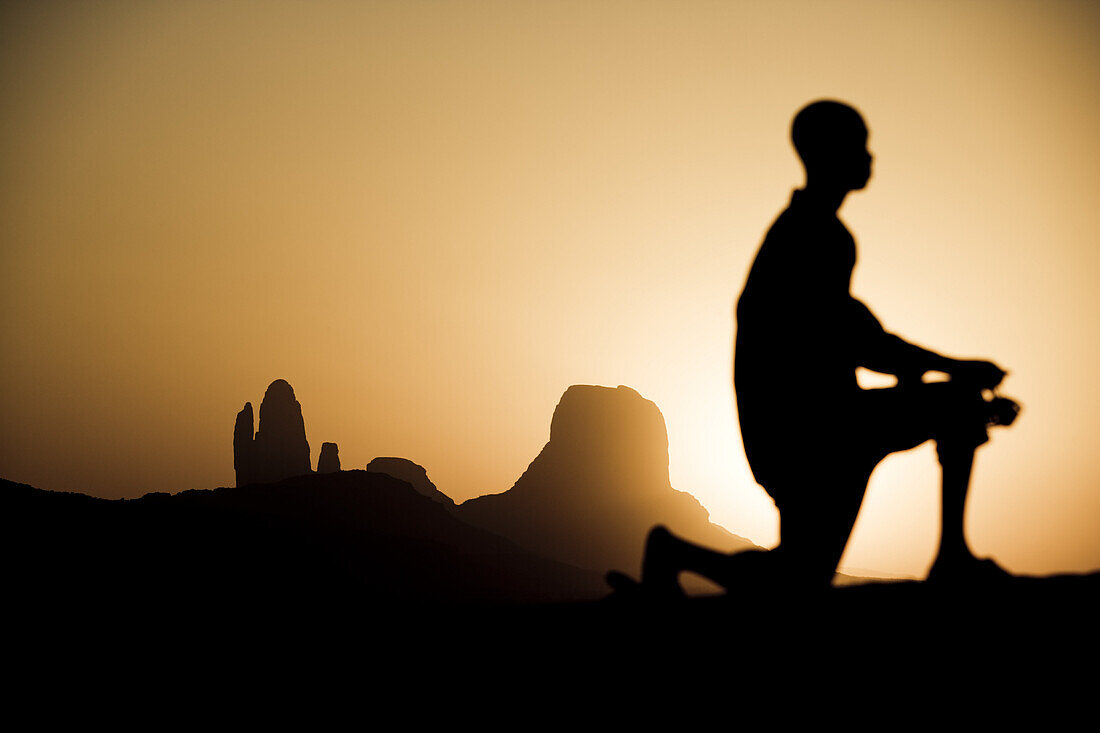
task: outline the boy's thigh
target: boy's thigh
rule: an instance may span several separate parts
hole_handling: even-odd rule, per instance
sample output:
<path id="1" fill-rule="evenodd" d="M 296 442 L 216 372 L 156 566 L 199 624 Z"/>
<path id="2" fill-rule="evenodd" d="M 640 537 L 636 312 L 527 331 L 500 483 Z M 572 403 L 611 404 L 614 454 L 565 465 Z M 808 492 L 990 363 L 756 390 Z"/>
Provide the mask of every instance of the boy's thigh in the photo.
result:
<path id="1" fill-rule="evenodd" d="M 824 465 L 816 481 L 808 481 L 797 487 L 790 486 L 771 491 L 780 514 L 780 544 L 794 572 L 812 575 L 826 581 L 830 580 L 842 554 L 855 523 L 865 493 L 870 470 L 856 469 L 849 465 Z"/>
<path id="2" fill-rule="evenodd" d="M 966 440 L 978 445 L 987 439 L 983 408 L 984 402 L 979 391 L 946 382 L 867 390 L 862 393 L 859 432 L 878 461 L 888 454 L 911 449 L 928 440 Z"/>

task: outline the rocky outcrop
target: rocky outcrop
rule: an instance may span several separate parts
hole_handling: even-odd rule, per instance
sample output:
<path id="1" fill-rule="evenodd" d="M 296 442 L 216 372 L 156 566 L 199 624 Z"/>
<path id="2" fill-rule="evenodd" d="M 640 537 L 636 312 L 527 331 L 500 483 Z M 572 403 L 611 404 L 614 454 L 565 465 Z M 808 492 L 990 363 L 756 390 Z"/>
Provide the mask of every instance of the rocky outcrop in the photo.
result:
<path id="1" fill-rule="evenodd" d="M 322 445 L 317 464 L 317 473 L 322 474 L 339 472 L 341 470 L 337 443 L 325 442 Z"/>
<path id="2" fill-rule="evenodd" d="M 756 546 L 710 522 L 708 512 L 692 495 L 671 488 L 668 470 L 668 441 L 664 419 L 656 405 L 629 388 L 576 385 L 565 391 L 553 415 L 549 442 L 511 489 L 501 494 L 480 497 L 461 504 L 456 511 L 462 519 L 506 537 L 545 556 L 602 572 L 614 568 L 635 572 L 639 571 L 644 540 L 650 528 L 661 523 L 677 534 L 717 550 L 730 551 Z"/>
<path id="3" fill-rule="evenodd" d="M 259 430 L 252 436 L 253 414 L 250 402 L 237 416 L 234 433 L 234 461 L 238 486 L 256 483 L 268 483 L 295 476 L 311 473 L 310 455 L 300 403 L 296 400 L 293 389 L 285 380 L 278 379 L 269 385 L 259 409 Z"/>
<path id="4" fill-rule="evenodd" d="M 376 457 L 366 467 L 366 471 L 385 474 L 409 483 L 419 493 L 449 507 L 454 507 L 455 503 L 448 495 L 441 493 L 428 477 L 425 468 L 407 459 L 396 457 Z"/>
<path id="5" fill-rule="evenodd" d="M 245 406 L 236 416 L 233 440 L 234 464 L 237 486 L 243 486 L 256 483 L 256 466 L 254 436 L 254 416 L 251 402 L 246 402 Z"/>

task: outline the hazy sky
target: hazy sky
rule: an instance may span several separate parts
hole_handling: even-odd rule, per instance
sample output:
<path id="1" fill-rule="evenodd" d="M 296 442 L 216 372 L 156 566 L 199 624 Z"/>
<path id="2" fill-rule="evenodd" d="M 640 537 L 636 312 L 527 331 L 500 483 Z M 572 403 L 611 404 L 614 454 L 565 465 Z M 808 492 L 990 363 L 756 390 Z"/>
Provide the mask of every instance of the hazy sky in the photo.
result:
<path id="1" fill-rule="evenodd" d="M 761 236 L 803 178 L 787 136 L 792 113 L 815 97 L 844 98 L 866 113 L 875 178 L 841 210 L 861 249 L 852 288 L 891 330 L 949 355 L 991 357 L 1011 372 L 1003 390 L 1026 405 L 1017 427 L 998 432 L 978 456 L 967 523 L 973 548 L 1020 573 L 1100 568 L 1100 345 L 1100 206 L 1100 5 L 1087 2 L 595 2 L 26 2 L 3 5 L 0 35 L 0 476 L 40 486 L 114 497 L 233 484 L 231 437 L 235 413 L 277 377 L 289 380 L 302 404 L 314 462 L 322 441 L 338 441 L 344 468 L 360 467 L 379 454 L 410 457 L 456 500 L 509 488 L 545 443 L 556 400 L 570 384 L 629 385 L 659 405 L 669 425 L 672 485 L 695 494 L 722 525 L 765 545 L 776 542 L 776 512 L 744 463 L 730 385 L 732 307 Z M 888 459 L 875 474 L 844 567 L 923 575 L 938 539 L 938 469 L 930 446 Z M 807 414 L 806 433 L 829 428 L 826 419 Z"/>

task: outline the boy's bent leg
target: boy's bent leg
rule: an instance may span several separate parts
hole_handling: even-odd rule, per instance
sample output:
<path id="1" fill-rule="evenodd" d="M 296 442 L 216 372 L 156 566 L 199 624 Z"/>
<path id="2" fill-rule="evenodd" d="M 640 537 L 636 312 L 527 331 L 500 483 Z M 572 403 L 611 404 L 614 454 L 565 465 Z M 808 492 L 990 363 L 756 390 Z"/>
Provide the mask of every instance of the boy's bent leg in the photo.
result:
<path id="1" fill-rule="evenodd" d="M 967 542 L 965 534 L 965 510 L 974 455 L 976 448 L 964 443 L 949 443 L 938 444 L 938 453 L 942 471 L 941 535 L 938 553 L 926 579 L 930 582 L 956 582 L 994 581 L 1012 576 L 990 559 L 979 559 L 974 555 Z"/>
<path id="2" fill-rule="evenodd" d="M 973 554 L 965 538 L 965 510 L 975 451 L 981 445 L 989 441 L 987 428 L 992 425 L 1011 425 L 1020 407 L 1006 398 L 983 399 L 980 391 L 949 383 L 925 386 L 923 405 L 927 411 L 922 414 L 925 423 L 922 427 L 936 442 L 942 477 L 941 534 L 939 550 L 928 580 L 941 580 L 964 576 L 968 578 L 1003 576 L 1008 575 L 990 560 L 978 560 Z"/>

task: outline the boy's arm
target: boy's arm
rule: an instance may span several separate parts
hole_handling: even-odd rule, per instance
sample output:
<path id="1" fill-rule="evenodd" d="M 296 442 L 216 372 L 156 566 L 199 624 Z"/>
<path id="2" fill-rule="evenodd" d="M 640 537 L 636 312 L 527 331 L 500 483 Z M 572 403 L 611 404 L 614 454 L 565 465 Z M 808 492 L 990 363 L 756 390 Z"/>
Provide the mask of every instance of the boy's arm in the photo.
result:
<path id="1" fill-rule="evenodd" d="M 919 379 L 926 371 L 941 371 L 949 374 L 956 380 L 968 381 L 983 389 L 991 389 L 1001 382 L 1006 373 L 991 362 L 979 360 L 960 360 L 944 356 L 905 341 L 896 335 L 888 333 L 865 304 L 852 297 L 849 304 L 852 332 L 861 365 L 878 372 L 897 375 L 901 379 Z"/>

